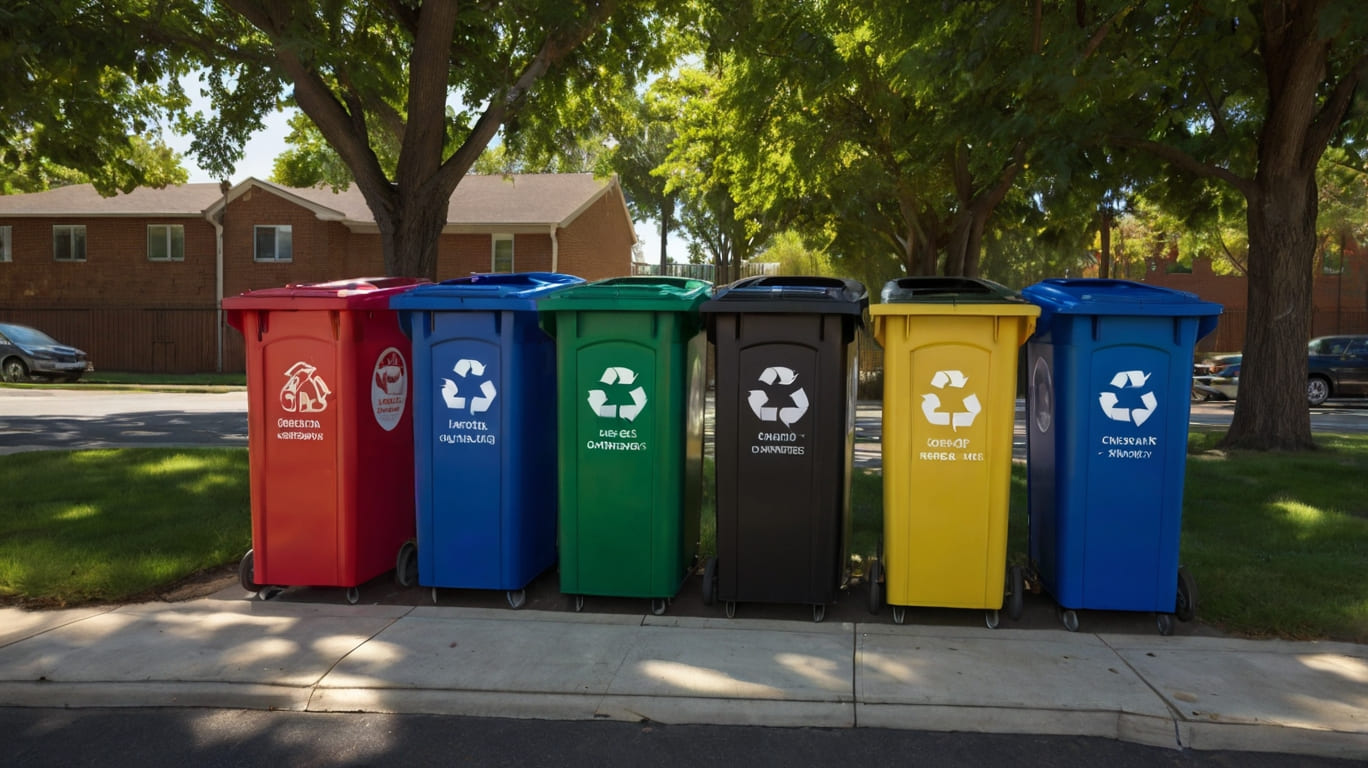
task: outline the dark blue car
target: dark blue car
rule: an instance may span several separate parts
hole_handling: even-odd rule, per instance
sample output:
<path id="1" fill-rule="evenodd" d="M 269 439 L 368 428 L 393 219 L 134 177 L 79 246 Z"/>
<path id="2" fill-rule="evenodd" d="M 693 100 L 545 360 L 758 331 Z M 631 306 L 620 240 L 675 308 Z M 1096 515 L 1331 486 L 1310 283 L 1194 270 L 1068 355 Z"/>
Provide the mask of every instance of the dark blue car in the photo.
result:
<path id="1" fill-rule="evenodd" d="M 1308 367 L 1307 400 L 1311 406 L 1321 405 L 1329 398 L 1352 397 L 1368 397 L 1368 335 L 1337 335 L 1321 337 L 1311 340 L 1308 345 Z"/>
<path id="2" fill-rule="evenodd" d="M 0 323 L 0 376 L 6 382 L 25 382 L 35 377 L 54 378 L 76 381 L 91 367 L 85 351 L 61 343 L 41 331 L 25 326 L 8 323 Z"/>

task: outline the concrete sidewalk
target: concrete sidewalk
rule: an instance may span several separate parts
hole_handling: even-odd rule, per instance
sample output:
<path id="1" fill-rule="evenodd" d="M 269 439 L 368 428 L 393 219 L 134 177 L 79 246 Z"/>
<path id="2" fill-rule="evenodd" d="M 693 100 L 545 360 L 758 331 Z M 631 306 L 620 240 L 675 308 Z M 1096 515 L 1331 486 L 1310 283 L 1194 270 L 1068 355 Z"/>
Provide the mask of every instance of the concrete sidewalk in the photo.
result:
<path id="1" fill-rule="evenodd" d="M 235 587 L 195 601 L 37 612 L 0 608 L 0 705 L 42 707 L 194 706 L 333 712 L 427 713 L 519 718 L 648 720 L 671 723 L 883 728 L 1098 736 L 1174 748 L 1258 750 L 1368 759 L 1368 645 L 1076 633 L 1057 630 L 701 618 L 404 605 L 345 605 L 249 600 Z"/>

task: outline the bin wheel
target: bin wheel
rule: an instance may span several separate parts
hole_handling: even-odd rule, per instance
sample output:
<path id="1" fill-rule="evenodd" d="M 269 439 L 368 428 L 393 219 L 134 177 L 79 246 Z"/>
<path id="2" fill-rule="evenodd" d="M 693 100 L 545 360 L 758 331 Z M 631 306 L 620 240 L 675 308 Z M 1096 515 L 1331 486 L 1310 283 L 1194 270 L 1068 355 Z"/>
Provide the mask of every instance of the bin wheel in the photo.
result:
<path id="1" fill-rule="evenodd" d="M 715 557 L 709 557 L 706 562 L 703 574 L 702 597 L 704 606 L 710 606 L 715 604 L 717 583 L 717 561 Z"/>
<path id="2" fill-rule="evenodd" d="M 438 591 L 437 587 L 432 587 L 431 592 L 431 598 L 434 605 L 438 604 Z"/>
<path id="3" fill-rule="evenodd" d="M 397 585 L 402 588 L 408 588 L 416 585 L 418 576 L 417 551 L 416 544 L 412 541 L 406 541 L 399 549 L 396 557 L 395 578 Z"/>
<path id="4" fill-rule="evenodd" d="M 242 558 L 239 565 L 239 577 L 240 583 L 244 590 L 254 593 L 260 594 L 263 586 L 255 582 L 254 577 L 254 550 L 249 549 Z"/>
<path id="5" fill-rule="evenodd" d="M 999 610 L 985 610 L 985 621 L 987 628 L 992 629 L 998 628 L 1000 621 L 1000 615 Z"/>
<path id="6" fill-rule="evenodd" d="M 284 587 L 274 586 L 263 586 L 260 592 L 256 593 L 259 600 L 265 601 L 273 599 L 284 591 Z"/>
<path id="7" fill-rule="evenodd" d="M 874 560 L 870 568 L 869 576 L 868 609 L 871 614 L 877 614 L 882 610 L 884 600 L 883 591 L 884 570 L 881 561 Z"/>
<path id="8" fill-rule="evenodd" d="M 525 588 L 514 591 L 507 591 L 506 595 L 507 601 L 510 607 L 515 610 L 520 609 L 525 606 L 527 597 Z"/>
<path id="9" fill-rule="evenodd" d="M 1076 632 L 1079 627 L 1079 621 L 1076 611 L 1072 609 L 1060 609 L 1060 617 L 1066 629 L 1070 632 Z"/>
<path id="10" fill-rule="evenodd" d="M 359 588 L 354 586 L 346 588 L 345 594 L 345 598 L 348 604 L 354 605 L 358 603 L 360 598 Z"/>
<path id="11" fill-rule="evenodd" d="M 652 599 L 651 604 L 651 611 L 653 615 L 658 616 L 664 615 L 666 612 L 668 603 L 667 599 L 662 598 L 658 599 Z"/>
<path id="12" fill-rule="evenodd" d="M 736 601 L 726 601 L 725 606 L 725 616 L 730 619 L 735 617 L 736 609 Z"/>
<path id="13" fill-rule="evenodd" d="M 904 624 L 906 617 L 906 606 L 893 606 L 892 609 L 893 620 L 895 624 L 900 625 Z"/>
<path id="14" fill-rule="evenodd" d="M 1192 621 L 1196 617 L 1198 597 L 1195 579 L 1187 569 L 1180 566 L 1178 570 L 1178 588 L 1175 614 L 1177 619 L 1184 622 Z"/>
<path id="15" fill-rule="evenodd" d="M 1024 593 L 1026 588 L 1024 570 L 1020 565 L 1008 568 L 1008 590 L 1007 611 L 1008 617 L 1014 621 L 1020 620 L 1024 611 Z"/>
<path id="16" fill-rule="evenodd" d="M 575 598 L 574 609 L 576 612 L 580 612 L 583 610 L 585 599 L 583 595 L 576 595 Z"/>
<path id="17" fill-rule="evenodd" d="M 820 623 L 824 620 L 826 611 L 826 604 L 813 604 L 813 623 Z"/>
<path id="18" fill-rule="evenodd" d="M 1156 616 L 1156 623 L 1160 635 L 1164 636 L 1168 636 L 1172 635 L 1174 627 L 1174 614 L 1164 613 L 1158 613 Z"/>

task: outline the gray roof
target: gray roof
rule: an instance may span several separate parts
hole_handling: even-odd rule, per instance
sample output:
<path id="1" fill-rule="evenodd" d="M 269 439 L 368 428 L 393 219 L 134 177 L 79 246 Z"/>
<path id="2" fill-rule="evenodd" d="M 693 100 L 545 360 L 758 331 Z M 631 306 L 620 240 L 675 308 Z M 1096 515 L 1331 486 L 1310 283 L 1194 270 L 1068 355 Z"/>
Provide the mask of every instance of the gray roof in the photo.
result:
<path id="1" fill-rule="evenodd" d="M 590 174 L 523 174 L 506 176 L 464 176 L 452 197 L 448 213 L 448 227 L 544 227 L 566 225 L 603 195 L 613 192 L 621 195 L 615 178 L 599 179 Z M 0 217 L 27 216 L 64 217 L 143 216 L 201 216 L 224 204 L 219 183 L 195 183 L 161 189 L 139 188 L 130 193 L 102 198 L 91 185 L 75 185 L 32 194 L 0 195 Z M 263 188 L 313 210 L 320 219 L 340 221 L 354 227 L 374 227 L 374 218 L 356 185 L 337 193 L 326 187 L 294 188 L 250 178 L 234 186 L 228 194 L 230 200 L 252 188 Z"/>

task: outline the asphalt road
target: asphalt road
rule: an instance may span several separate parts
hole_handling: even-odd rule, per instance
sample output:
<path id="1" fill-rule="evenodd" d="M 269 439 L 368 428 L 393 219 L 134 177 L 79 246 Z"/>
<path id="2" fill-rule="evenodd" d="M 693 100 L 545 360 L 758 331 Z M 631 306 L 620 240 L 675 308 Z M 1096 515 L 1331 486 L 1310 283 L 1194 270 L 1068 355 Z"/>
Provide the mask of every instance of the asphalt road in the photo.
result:
<path id="1" fill-rule="evenodd" d="M 39 449 L 82 449 L 121 446 L 243 446 L 247 445 L 246 391 L 170 393 L 76 389 L 28 389 L 0 388 L 0 453 Z M 1368 433 L 1368 400 L 1344 400 L 1311 409 L 1312 427 L 1315 432 Z M 880 464 L 881 408 L 878 403 L 861 403 L 857 410 L 855 466 L 876 467 Z M 1227 426 L 1234 414 L 1234 402 L 1192 403 L 1191 424 L 1205 426 Z M 1025 403 L 1018 400 L 1013 457 L 1025 459 Z M 709 407 L 709 429 L 712 421 Z"/>
<path id="2" fill-rule="evenodd" d="M 1274 768 L 1348 766 L 1353 762 L 1298 755 L 1219 751 L 1174 750 L 1090 737 L 941 733 L 863 728 L 835 729 L 676 725 L 649 723 L 519 720 L 417 715 L 343 714 L 184 709 L 58 710 L 0 708 L 0 732 L 6 733 L 4 764 L 33 768 L 82 765 L 193 766 L 287 765 L 293 766 L 448 765 L 479 766 L 565 766 L 569 768 L 747 766 L 946 766 L 1011 765 L 1020 768 L 1068 768 L 1102 765 L 1112 768 L 1189 767 Z"/>

